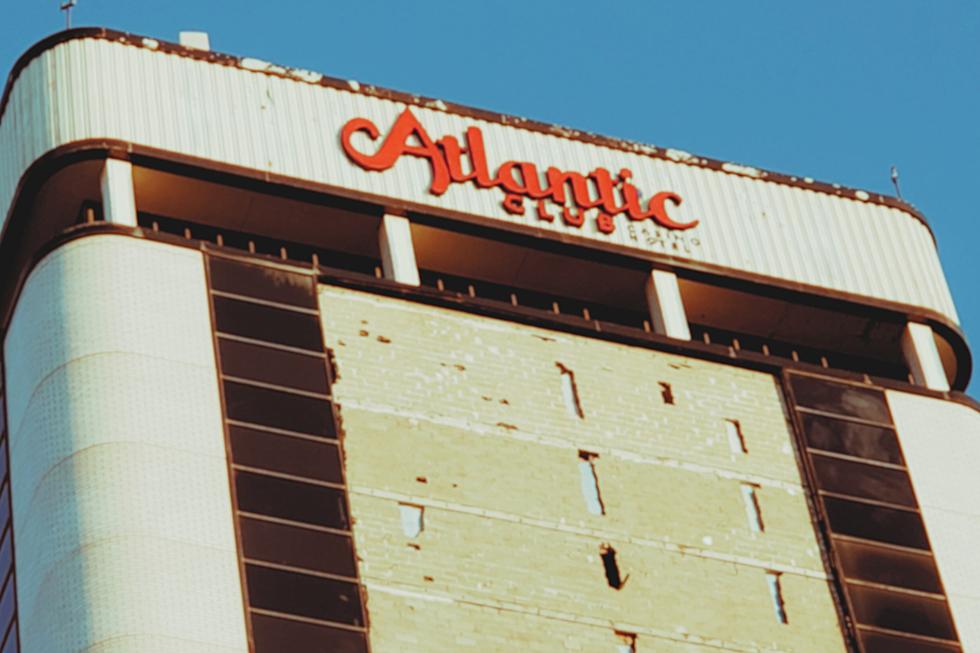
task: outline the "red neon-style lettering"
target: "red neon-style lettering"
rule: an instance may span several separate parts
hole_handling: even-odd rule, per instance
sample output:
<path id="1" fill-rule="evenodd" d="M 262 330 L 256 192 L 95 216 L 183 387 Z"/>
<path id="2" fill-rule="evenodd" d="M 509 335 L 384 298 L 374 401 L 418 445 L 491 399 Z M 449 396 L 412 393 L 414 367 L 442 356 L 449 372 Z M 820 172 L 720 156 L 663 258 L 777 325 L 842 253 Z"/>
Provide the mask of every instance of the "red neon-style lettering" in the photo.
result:
<path id="1" fill-rule="evenodd" d="M 363 133 L 371 142 L 380 139 L 380 129 L 367 118 L 353 118 L 342 127 L 340 138 L 343 151 L 353 162 L 365 169 L 378 172 L 390 169 L 403 154 L 425 159 L 431 167 L 432 177 L 429 192 L 437 196 L 444 194 L 451 184 L 472 182 L 479 188 L 501 188 L 505 195 L 502 205 L 507 212 L 516 215 L 525 215 L 524 199 L 535 200 L 537 217 L 540 221 L 555 222 L 556 214 L 549 212 L 548 201 L 560 207 L 563 223 L 578 228 L 584 224 L 587 210 L 599 208 L 595 223 L 600 233 L 611 234 L 615 229 L 615 215 L 625 214 L 632 221 L 653 220 L 658 226 L 674 230 L 686 230 L 698 225 L 700 221 L 678 222 L 668 214 L 667 205 L 680 206 L 683 200 L 678 194 L 668 191 L 655 193 L 643 207 L 639 191 L 631 181 L 632 170 L 622 168 L 615 179 L 607 168 L 597 167 L 586 175 L 552 166 L 547 168 L 543 180 L 535 163 L 511 160 L 500 165 L 495 175 L 490 175 L 482 131 L 476 126 L 467 127 L 465 150 L 454 136 L 445 136 L 434 142 L 410 109 L 405 108 L 373 154 L 356 149 L 352 142 L 356 133 Z"/>

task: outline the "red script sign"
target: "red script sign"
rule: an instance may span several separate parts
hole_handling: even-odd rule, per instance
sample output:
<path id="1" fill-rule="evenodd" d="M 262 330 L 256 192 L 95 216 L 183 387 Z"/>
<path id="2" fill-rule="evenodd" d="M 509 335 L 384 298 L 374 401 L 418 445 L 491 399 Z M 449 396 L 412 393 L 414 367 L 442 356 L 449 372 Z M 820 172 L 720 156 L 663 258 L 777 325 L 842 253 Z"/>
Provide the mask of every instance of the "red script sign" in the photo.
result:
<path id="1" fill-rule="evenodd" d="M 355 148 L 350 140 L 355 133 L 363 132 L 373 141 L 379 138 L 381 132 L 371 120 L 358 117 L 347 122 L 341 130 L 341 143 L 345 153 L 354 163 L 368 170 L 383 171 L 392 168 L 401 156 L 406 155 L 426 159 L 433 170 L 429 192 L 437 196 L 444 194 L 451 184 L 472 182 L 479 188 L 501 188 L 505 195 L 501 206 L 511 214 L 524 215 L 526 199 L 536 202 L 537 218 L 549 222 L 556 220 L 548 202 L 552 203 L 566 225 L 582 227 L 588 210 L 598 209 L 595 217 L 598 230 L 608 234 L 615 230 L 614 215 L 623 214 L 633 221 L 653 220 L 657 225 L 674 230 L 685 230 L 696 226 L 699 221 L 676 222 L 667 214 L 667 204 L 680 205 L 683 198 L 670 191 L 655 193 L 643 207 L 637 188 L 630 181 L 633 172 L 623 167 L 615 177 L 605 168 L 599 167 L 586 174 L 564 171 L 552 166 L 547 168 L 543 180 L 535 163 L 510 160 L 503 163 L 492 177 L 489 173 L 482 132 L 478 127 L 469 127 L 465 132 L 466 145 L 465 150 L 454 136 L 445 136 L 434 142 L 410 109 L 406 108 L 398 117 L 376 151 L 371 155 Z M 409 143 L 413 136 L 417 144 Z"/>

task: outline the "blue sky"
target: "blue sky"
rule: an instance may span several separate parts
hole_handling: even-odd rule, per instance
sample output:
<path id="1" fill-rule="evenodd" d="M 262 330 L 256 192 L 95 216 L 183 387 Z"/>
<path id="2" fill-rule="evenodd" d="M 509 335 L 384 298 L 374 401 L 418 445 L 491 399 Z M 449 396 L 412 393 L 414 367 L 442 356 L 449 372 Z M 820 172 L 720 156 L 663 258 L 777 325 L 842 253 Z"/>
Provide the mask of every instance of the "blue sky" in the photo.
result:
<path id="1" fill-rule="evenodd" d="M 888 171 L 894 163 L 900 170 L 903 195 L 929 217 L 969 342 L 980 348 L 980 305 L 975 290 L 978 226 L 976 204 L 970 200 L 980 169 L 980 4 L 974 0 L 831 0 L 786 2 L 777 0 L 636 0 L 611 3 L 570 0 L 359 0 L 355 2 L 183 0 L 78 0 L 74 25 L 101 25 L 175 41 L 179 29 L 208 30 L 215 50 L 254 57 L 480 107 L 889 194 L 893 194 Z M 7 0 L 0 26 L 0 68 L 5 72 L 30 44 L 65 25 L 57 0 Z"/>

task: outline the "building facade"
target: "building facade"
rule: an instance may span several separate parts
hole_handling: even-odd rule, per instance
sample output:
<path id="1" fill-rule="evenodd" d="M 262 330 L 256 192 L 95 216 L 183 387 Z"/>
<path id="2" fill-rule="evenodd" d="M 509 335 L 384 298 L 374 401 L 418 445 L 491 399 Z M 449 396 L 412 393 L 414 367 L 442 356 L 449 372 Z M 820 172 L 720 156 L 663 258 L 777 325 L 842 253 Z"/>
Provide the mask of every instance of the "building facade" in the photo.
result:
<path id="1" fill-rule="evenodd" d="M 980 653 L 980 568 L 972 562 L 980 525 L 972 463 L 980 454 L 980 414 L 965 390 L 972 361 L 925 217 L 895 198 L 495 114 L 259 61 L 102 29 L 61 32 L 29 49 L 11 72 L 0 106 L 0 328 L 3 338 L 0 546 L 2 653 L 322 652 L 427 653 L 502 651 Z"/>

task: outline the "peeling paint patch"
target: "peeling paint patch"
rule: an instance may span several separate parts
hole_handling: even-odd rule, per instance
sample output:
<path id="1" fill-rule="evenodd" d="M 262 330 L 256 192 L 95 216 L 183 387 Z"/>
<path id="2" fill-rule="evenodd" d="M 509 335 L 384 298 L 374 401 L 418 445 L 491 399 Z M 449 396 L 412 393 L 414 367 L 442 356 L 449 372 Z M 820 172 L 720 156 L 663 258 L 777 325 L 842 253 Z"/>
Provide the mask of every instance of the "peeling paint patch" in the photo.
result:
<path id="1" fill-rule="evenodd" d="M 142 41 L 143 46 L 149 49 L 154 50 L 158 49 L 160 44 L 158 40 L 150 38 L 144 38 Z"/>
<path id="2" fill-rule="evenodd" d="M 724 171 L 745 176 L 756 178 L 762 178 L 766 175 L 762 171 L 754 167 L 731 163 L 723 163 L 721 167 Z"/>
<path id="3" fill-rule="evenodd" d="M 448 106 L 441 100 L 437 99 L 432 101 L 427 102 L 425 106 L 443 111 L 448 111 Z"/>
<path id="4" fill-rule="evenodd" d="M 860 200 L 865 201 L 870 200 L 870 195 L 866 192 L 861 190 L 855 191 L 855 197 Z"/>
<path id="5" fill-rule="evenodd" d="M 554 125 L 550 127 L 550 131 L 553 133 L 566 138 L 572 138 L 576 136 L 578 132 L 561 126 Z"/>
<path id="6" fill-rule="evenodd" d="M 355 92 L 360 90 L 360 83 L 354 80 L 348 80 L 347 84 L 351 89 L 355 91 Z"/>
<path id="7" fill-rule="evenodd" d="M 322 74 L 307 70 L 301 69 L 295 69 L 291 71 L 293 77 L 309 83 L 319 83 L 324 77 Z"/>
<path id="8" fill-rule="evenodd" d="M 244 58 L 240 60 L 240 66 L 245 69 L 256 71 L 269 71 L 273 65 L 265 61 L 253 58 Z"/>
<path id="9" fill-rule="evenodd" d="M 698 159 L 696 156 L 686 151 L 674 149 L 667 149 L 664 154 L 670 159 L 674 161 L 692 163 L 696 163 Z"/>

